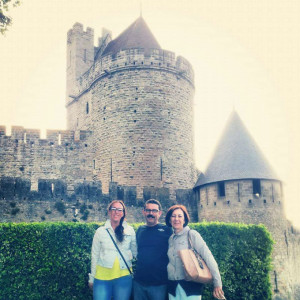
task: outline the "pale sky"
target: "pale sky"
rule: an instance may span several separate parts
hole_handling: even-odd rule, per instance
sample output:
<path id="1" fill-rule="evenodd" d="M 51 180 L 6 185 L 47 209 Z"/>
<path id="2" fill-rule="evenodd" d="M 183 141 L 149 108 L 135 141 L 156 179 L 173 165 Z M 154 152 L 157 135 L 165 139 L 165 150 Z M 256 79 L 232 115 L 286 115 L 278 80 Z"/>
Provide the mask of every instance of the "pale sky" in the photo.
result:
<path id="1" fill-rule="evenodd" d="M 4 37 L 0 35 L 0 74 L 1 78 L 0 85 L 1 94 L 0 103 L 0 125 L 5 125 L 9 128 L 13 125 L 41 129 L 44 137 L 45 129 L 66 129 L 65 97 L 66 55 L 66 34 L 76 21 L 87 27 L 92 27 L 95 31 L 95 45 L 103 27 L 111 30 L 115 38 L 139 17 L 142 5 L 142 15 L 162 48 L 171 51 L 188 59 L 194 68 L 196 93 L 194 98 L 195 118 L 195 150 L 197 167 L 204 172 L 231 111 L 235 108 L 258 145 L 284 184 L 285 204 L 287 217 L 300 228 L 300 137 L 299 133 L 300 123 L 300 0 L 143 0 L 141 5 L 141 0 L 23 0 L 21 6 L 10 11 L 14 23 Z"/>

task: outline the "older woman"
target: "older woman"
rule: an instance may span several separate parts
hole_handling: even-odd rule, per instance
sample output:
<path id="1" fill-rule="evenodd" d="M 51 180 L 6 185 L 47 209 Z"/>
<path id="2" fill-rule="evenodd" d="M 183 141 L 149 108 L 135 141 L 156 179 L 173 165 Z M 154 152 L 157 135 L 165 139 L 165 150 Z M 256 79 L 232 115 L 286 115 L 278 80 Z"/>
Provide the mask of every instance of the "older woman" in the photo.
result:
<path id="1" fill-rule="evenodd" d="M 91 272 L 89 275 L 89 284 L 90 288 L 93 288 L 93 294 L 94 300 L 110 300 L 112 297 L 116 300 L 128 300 L 130 297 L 132 285 L 132 277 L 126 265 L 126 262 L 129 268 L 132 266 L 131 261 L 137 254 L 136 245 L 136 239 L 134 229 L 126 223 L 125 219 L 126 213 L 126 209 L 124 203 L 119 200 L 113 200 L 108 207 L 108 212 L 109 218 L 106 222 L 105 225 L 98 228 L 94 236 L 92 246 Z M 113 241 L 114 240 L 123 256 L 124 260 L 117 249 Z"/>
<path id="2" fill-rule="evenodd" d="M 205 261 L 212 274 L 214 287 L 213 296 L 218 299 L 224 299 L 224 294 L 222 288 L 222 282 L 217 263 L 200 234 L 194 230 L 190 230 L 189 226 L 187 226 L 190 219 L 186 207 L 182 205 L 175 205 L 170 207 L 166 215 L 166 224 L 170 227 L 172 227 L 174 232 L 169 239 L 169 247 L 168 251 L 169 263 L 167 267 L 168 272 L 169 284 L 168 292 L 169 296 L 169 300 L 199 300 L 201 299 L 203 284 L 185 280 L 185 274 L 181 260 L 177 251 L 188 248 L 188 233 L 189 233 L 193 246 Z"/>

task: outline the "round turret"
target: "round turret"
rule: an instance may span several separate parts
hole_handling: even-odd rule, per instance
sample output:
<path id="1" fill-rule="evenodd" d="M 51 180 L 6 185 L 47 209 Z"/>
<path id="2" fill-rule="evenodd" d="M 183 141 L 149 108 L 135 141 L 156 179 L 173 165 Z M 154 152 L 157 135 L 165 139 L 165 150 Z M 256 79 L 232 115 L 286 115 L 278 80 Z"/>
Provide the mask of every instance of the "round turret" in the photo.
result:
<path id="1" fill-rule="evenodd" d="M 176 58 L 173 52 L 162 50 L 149 30 L 142 18 L 139 19 L 114 40 L 109 43 L 102 53 L 95 55 L 96 60 L 90 69 L 79 78 L 76 83 L 76 92 L 73 100 L 67 105 L 68 117 L 68 129 L 77 130 L 89 130 L 93 132 L 90 144 L 95 154 L 94 173 L 98 180 L 101 180 L 104 190 L 108 190 L 109 182 L 113 181 L 125 185 L 136 185 L 139 193 L 144 186 L 165 187 L 173 191 L 177 189 L 192 188 L 195 181 L 194 159 L 193 152 L 193 97 L 194 93 L 193 76 L 193 71 L 188 61 L 181 57 Z M 143 35 L 148 38 L 141 41 Z"/>

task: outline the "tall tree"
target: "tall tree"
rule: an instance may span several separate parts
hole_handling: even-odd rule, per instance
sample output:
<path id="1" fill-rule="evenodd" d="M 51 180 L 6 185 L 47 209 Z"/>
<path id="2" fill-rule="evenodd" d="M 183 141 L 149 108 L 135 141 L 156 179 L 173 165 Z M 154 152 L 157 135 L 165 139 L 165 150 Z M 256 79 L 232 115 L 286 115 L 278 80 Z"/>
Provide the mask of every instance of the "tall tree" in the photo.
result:
<path id="1" fill-rule="evenodd" d="M 12 22 L 12 21 L 11 17 L 7 14 L 10 8 L 13 7 L 17 6 L 20 4 L 20 0 L 0 0 L 0 33 L 3 34 L 7 31 L 9 25 L 10 26 Z"/>

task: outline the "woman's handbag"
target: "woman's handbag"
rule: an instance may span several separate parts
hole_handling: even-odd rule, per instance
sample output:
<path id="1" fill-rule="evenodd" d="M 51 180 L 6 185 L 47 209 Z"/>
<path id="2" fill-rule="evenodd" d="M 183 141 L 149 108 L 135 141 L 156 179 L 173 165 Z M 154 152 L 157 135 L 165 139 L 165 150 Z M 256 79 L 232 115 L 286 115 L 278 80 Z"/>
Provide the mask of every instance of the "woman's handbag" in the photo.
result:
<path id="1" fill-rule="evenodd" d="M 205 284 L 212 283 L 212 277 L 211 273 L 206 264 L 200 255 L 193 247 L 191 239 L 189 233 L 191 232 L 188 232 L 188 239 L 189 249 L 185 249 L 181 250 L 178 251 L 179 257 L 181 258 L 185 272 L 185 280 L 190 281 L 201 283 Z"/>
<path id="2" fill-rule="evenodd" d="M 123 260 L 130 274 L 133 275 L 133 274 L 126 261 L 124 258 L 122 253 L 116 243 L 109 231 L 108 228 L 106 230 L 108 233 L 110 237 L 114 244 L 114 245 L 118 251 L 121 256 L 121 257 Z"/>

